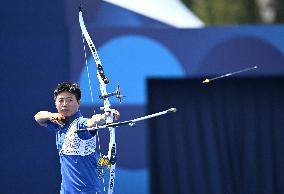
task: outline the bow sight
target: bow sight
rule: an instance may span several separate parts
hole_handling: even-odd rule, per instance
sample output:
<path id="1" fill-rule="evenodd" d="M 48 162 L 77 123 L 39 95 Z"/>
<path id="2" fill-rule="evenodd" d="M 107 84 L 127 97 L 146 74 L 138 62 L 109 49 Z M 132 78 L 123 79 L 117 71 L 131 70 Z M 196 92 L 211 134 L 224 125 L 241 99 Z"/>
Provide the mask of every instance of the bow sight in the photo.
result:
<path id="1" fill-rule="evenodd" d="M 120 103 L 122 102 L 122 98 L 126 96 L 122 95 L 121 96 L 120 89 L 120 85 L 118 84 L 117 83 L 117 87 L 115 92 L 104 94 L 106 95 L 99 95 L 100 100 L 101 99 L 105 99 L 110 97 L 115 96 L 117 97 Z"/>

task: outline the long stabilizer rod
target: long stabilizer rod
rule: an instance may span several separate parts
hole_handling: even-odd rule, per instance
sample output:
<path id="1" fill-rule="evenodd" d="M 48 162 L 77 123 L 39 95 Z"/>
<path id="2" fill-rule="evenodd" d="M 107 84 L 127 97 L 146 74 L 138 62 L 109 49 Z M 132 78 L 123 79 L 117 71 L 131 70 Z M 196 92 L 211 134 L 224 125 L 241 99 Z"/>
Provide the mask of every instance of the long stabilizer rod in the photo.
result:
<path id="1" fill-rule="evenodd" d="M 136 122 L 148 119 L 155 117 L 157 117 L 166 114 L 174 112 L 178 111 L 177 110 L 176 108 L 170 108 L 170 109 L 156 113 L 145 116 L 130 120 L 121 122 L 113 123 L 111 123 L 95 127 L 83 129 L 79 129 L 75 132 L 83 131 L 87 131 L 85 130 L 91 131 L 95 130 L 100 129 L 111 127 L 116 127 L 124 125 L 127 125 L 134 126 Z"/>

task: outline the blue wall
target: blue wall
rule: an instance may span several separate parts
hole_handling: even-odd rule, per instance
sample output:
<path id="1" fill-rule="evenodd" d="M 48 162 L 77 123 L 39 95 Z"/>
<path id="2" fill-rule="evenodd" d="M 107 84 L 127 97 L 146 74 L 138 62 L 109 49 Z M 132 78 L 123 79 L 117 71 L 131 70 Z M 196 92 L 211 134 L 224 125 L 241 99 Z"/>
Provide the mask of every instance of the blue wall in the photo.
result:
<path id="1" fill-rule="evenodd" d="M 0 95 L 1 107 L 1 126 L 0 135 L 1 139 L 0 144 L 1 150 L 0 171 L 1 193 L 19 194 L 58 193 L 60 175 L 58 158 L 55 151 L 54 136 L 35 124 L 33 116 L 38 110 L 53 110 L 52 92 L 57 82 L 68 79 L 68 75 L 69 69 L 68 65 L 67 44 L 67 31 L 64 25 L 63 10 L 64 6 L 62 1 L 49 1 L 6 1 L 1 3 L 0 22 L 0 81 L 1 91 Z"/>

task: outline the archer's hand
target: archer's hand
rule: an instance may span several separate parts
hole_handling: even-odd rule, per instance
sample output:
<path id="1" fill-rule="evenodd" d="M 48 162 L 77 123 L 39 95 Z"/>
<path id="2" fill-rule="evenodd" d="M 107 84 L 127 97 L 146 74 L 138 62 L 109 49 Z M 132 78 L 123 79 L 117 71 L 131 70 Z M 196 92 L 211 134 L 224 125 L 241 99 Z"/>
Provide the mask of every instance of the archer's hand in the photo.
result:
<path id="1" fill-rule="evenodd" d="M 115 120 L 118 120 L 120 116 L 120 113 L 115 109 L 113 109 L 113 115 Z"/>
<path id="2" fill-rule="evenodd" d="M 114 120 L 118 120 L 120 116 L 120 113 L 115 109 L 110 110 L 112 111 L 107 111 L 104 113 L 105 117 L 106 120 L 109 115 L 110 117 L 111 112 L 113 115 Z"/>
<path id="3" fill-rule="evenodd" d="M 49 120 L 53 123 L 57 124 L 61 127 L 63 127 L 65 123 L 65 117 L 62 115 L 58 113 L 52 113 L 50 114 L 50 118 Z"/>

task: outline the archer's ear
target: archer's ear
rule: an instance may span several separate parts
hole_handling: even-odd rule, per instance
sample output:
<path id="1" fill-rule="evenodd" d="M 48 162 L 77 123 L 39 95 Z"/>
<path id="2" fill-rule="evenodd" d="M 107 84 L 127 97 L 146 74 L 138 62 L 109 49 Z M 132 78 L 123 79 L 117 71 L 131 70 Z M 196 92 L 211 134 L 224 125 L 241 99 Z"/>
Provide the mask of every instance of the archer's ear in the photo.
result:
<path id="1" fill-rule="evenodd" d="M 80 106 L 80 100 L 77 100 L 77 101 Z"/>

